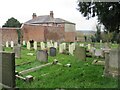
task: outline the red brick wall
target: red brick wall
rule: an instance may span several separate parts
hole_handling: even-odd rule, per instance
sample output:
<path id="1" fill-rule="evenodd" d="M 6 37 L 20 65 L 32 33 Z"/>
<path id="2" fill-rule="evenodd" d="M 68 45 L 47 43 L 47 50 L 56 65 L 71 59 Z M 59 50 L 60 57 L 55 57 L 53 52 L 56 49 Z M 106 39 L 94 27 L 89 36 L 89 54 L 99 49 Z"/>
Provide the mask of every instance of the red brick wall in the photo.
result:
<path id="1" fill-rule="evenodd" d="M 63 41 L 64 39 L 64 35 L 65 31 L 64 33 L 64 27 L 60 27 L 52 26 L 54 27 L 46 26 L 45 29 L 45 33 L 46 31 L 45 36 L 46 40 L 60 41 Z"/>
<path id="2" fill-rule="evenodd" d="M 2 42 L 5 46 L 5 44 L 7 40 L 8 42 L 13 41 L 16 45 L 18 42 L 18 35 L 16 30 L 19 28 L 0 28 L 0 29 L 2 33 Z"/>
<path id="3" fill-rule="evenodd" d="M 75 32 L 65 32 L 65 41 L 68 42 L 74 42 L 75 40 Z"/>
<path id="4" fill-rule="evenodd" d="M 23 39 L 23 40 L 28 41 L 32 39 L 33 40 L 38 42 L 43 41 L 45 41 L 44 31 L 44 27 L 43 26 L 33 25 L 24 25 L 22 29 Z"/>

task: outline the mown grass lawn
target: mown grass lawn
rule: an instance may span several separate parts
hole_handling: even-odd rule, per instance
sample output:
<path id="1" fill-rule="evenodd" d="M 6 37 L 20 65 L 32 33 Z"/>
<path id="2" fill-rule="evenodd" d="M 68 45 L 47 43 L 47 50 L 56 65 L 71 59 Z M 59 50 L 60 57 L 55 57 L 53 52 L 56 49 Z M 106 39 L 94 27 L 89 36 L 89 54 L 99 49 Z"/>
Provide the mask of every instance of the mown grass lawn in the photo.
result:
<path id="1" fill-rule="evenodd" d="M 86 61 L 76 60 L 74 56 L 61 54 L 57 54 L 57 56 L 53 57 L 48 56 L 48 61 L 51 62 L 55 59 L 57 59 L 60 63 L 64 64 L 62 65 L 52 65 L 50 66 L 44 67 L 34 72 L 29 73 L 23 76 L 31 75 L 34 76 L 34 81 L 33 81 L 30 83 L 25 82 L 22 80 L 20 80 L 16 79 L 16 83 L 17 87 L 24 88 L 117 88 L 118 82 L 116 78 L 107 77 L 103 77 L 103 67 L 105 66 L 100 66 L 92 65 L 91 62 L 95 59 L 93 58 L 87 58 L 87 60 Z M 22 47 L 21 59 L 16 59 L 16 65 L 21 64 L 27 62 L 32 62 L 24 65 L 16 66 L 16 70 L 19 71 L 25 70 L 30 68 L 33 67 L 43 64 L 36 60 L 36 51 L 32 50 L 30 51 L 28 50 L 24 47 Z M 71 67 L 65 67 L 63 65 L 70 63 L 71 65 Z M 32 56 L 28 56 L 27 53 L 34 53 L 34 55 Z M 5 50 L 11 51 L 10 47 Z"/>

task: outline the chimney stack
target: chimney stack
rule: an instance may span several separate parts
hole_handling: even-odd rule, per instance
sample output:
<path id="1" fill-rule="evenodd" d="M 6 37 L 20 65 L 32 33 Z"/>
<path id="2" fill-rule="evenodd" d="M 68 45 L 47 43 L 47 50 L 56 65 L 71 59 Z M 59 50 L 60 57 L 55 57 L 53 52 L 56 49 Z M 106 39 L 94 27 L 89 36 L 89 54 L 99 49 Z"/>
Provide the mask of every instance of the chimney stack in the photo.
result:
<path id="1" fill-rule="evenodd" d="M 54 18 L 54 14 L 53 11 L 50 11 L 50 17 Z"/>
<path id="2" fill-rule="evenodd" d="M 36 13 L 33 13 L 32 17 L 33 19 L 37 17 Z"/>

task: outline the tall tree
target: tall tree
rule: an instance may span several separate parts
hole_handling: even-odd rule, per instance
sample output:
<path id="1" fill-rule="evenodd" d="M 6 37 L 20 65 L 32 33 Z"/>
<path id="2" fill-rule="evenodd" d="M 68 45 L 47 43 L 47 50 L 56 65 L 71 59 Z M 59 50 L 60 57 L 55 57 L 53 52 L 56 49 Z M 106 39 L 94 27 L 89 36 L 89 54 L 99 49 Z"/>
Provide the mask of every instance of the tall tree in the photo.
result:
<path id="1" fill-rule="evenodd" d="M 118 2 L 82 2 L 78 1 L 78 5 L 79 7 L 78 9 L 85 18 L 86 16 L 88 20 L 89 18 L 97 16 L 98 18 L 99 23 L 102 23 L 105 27 L 107 31 L 111 32 L 116 31 L 114 32 L 119 32 L 120 30 L 119 31 L 120 23 L 120 3 Z M 102 0 L 98 0 L 100 1 Z"/>
<path id="2" fill-rule="evenodd" d="M 21 23 L 16 19 L 12 17 L 11 18 L 6 21 L 6 23 L 1 27 L 21 27 Z"/>

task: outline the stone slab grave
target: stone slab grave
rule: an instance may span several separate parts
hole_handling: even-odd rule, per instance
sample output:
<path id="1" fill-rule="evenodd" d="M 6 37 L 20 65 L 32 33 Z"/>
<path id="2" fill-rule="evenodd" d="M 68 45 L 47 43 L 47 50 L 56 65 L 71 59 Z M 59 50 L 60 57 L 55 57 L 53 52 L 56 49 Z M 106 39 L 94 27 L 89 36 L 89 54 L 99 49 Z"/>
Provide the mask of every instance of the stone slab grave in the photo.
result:
<path id="1" fill-rule="evenodd" d="M 15 88 L 16 87 L 15 80 L 15 53 L 0 52 L 0 83 L 3 89 L 4 88 L 12 88 L 12 89 L 13 90 L 13 88 Z"/>
<path id="2" fill-rule="evenodd" d="M 113 76 L 114 77 L 119 76 L 120 78 L 120 49 L 113 49 L 109 52 L 106 52 L 105 55 L 105 64 L 104 75 L 107 76 Z"/>
<path id="3" fill-rule="evenodd" d="M 16 59 L 17 58 L 21 58 L 21 45 L 18 45 L 13 47 L 13 51 L 15 54 Z"/>
<path id="4" fill-rule="evenodd" d="M 48 53 L 46 51 L 42 50 L 38 50 L 36 55 L 36 59 L 41 62 L 48 62 Z"/>
<path id="5" fill-rule="evenodd" d="M 56 56 L 56 48 L 52 47 L 50 47 L 50 54 L 49 52 L 50 56 Z"/>
<path id="6" fill-rule="evenodd" d="M 76 46 L 75 51 L 75 57 L 80 60 L 84 60 L 85 62 L 86 58 L 86 48 L 78 46 Z"/>

